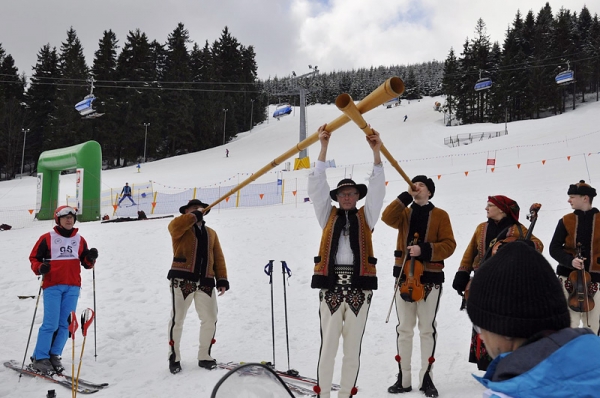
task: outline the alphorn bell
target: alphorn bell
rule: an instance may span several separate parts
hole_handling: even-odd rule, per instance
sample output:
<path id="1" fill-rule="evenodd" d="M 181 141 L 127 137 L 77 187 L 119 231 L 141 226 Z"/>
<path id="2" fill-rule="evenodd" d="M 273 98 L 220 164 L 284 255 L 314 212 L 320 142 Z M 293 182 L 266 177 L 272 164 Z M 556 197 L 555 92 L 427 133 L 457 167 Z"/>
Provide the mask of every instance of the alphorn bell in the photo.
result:
<path id="1" fill-rule="evenodd" d="M 373 109 L 391 99 L 397 97 L 403 93 L 405 88 L 403 81 L 398 77 L 393 77 L 388 79 L 355 106 L 360 114 L 365 113 Z M 204 213 L 234 193 L 238 191 L 295 154 L 308 147 L 319 140 L 319 133 L 317 131 L 263 167 L 204 209 Z M 345 115 L 341 115 L 327 125 L 327 131 L 331 133 L 351 120 Z"/>
<path id="2" fill-rule="evenodd" d="M 349 94 L 344 93 L 339 95 L 336 99 L 335 104 L 343 113 L 356 123 L 359 128 L 367 135 L 373 134 L 372 129 L 365 120 Z M 395 169 L 396 169 L 412 189 L 413 183 L 387 149 L 382 143 L 381 152 Z M 327 130 L 329 131 L 329 126 L 327 126 Z"/>

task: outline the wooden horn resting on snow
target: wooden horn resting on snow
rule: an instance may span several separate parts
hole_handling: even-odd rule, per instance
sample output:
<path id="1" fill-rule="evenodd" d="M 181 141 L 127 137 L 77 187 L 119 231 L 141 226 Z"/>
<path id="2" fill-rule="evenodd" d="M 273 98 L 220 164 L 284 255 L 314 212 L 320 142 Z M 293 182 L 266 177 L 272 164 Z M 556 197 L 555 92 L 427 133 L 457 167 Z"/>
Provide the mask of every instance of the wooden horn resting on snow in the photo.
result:
<path id="1" fill-rule="evenodd" d="M 403 81 L 398 77 L 393 77 L 388 79 L 355 106 L 359 114 L 365 113 L 373 109 L 391 99 L 397 97 L 403 93 L 405 88 Z M 319 140 L 317 131 L 263 167 L 204 209 L 205 211 L 213 207 L 234 193 L 241 189 L 297 153 L 305 149 Z M 327 125 L 327 130 L 331 133 L 351 120 L 347 115 L 341 115 Z"/>
<path id="2" fill-rule="evenodd" d="M 349 94 L 344 93 L 337 97 L 335 103 L 338 108 L 347 116 L 356 123 L 359 128 L 367 135 L 373 134 L 372 128 L 368 124 L 363 117 L 361 113 Z M 413 185 L 412 181 L 406 174 L 384 145 L 382 143 L 381 152 L 395 169 L 396 169 L 408 184 L 412 187 Z M 326 129 L 329 131 L 329 124 Z"/>

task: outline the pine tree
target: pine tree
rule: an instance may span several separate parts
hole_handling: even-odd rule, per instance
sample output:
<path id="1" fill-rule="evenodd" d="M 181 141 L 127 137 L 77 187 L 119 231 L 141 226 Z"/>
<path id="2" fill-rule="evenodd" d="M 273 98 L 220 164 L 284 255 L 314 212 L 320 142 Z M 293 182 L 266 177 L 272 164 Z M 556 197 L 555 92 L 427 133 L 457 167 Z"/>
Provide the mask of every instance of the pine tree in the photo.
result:
<path id="1" fill-rule="evenodd" d="M 60 78 L 57 90 L 57 123 L 54 134 L 49 139 L 49 149 L 67 147 L 82 143 L 91 138 L 91 125 L 83 123 L 81 117 L 73 107 L 87 95 L 90 94 L 89 73 L 83 53 L 83 48 L 75 30 L 71 27 L 67 32 L 67 40 L 62 43 L 59 56 L 59 64 Z"/>
<path id="2" fill-rule="evenodd" d="M 57 127 L 57 107 L 58 87 L 55 83 L 59 81 L 60 77 L 59 62 L 56 48 L 46 44 L 38 52 L 36 64 L 33 69 L 33 74 L 30 80 L 30 84 L 27 91 L 26 100 L 29 109 L 28 118 L 30 125 L 28 152 L 33 162 L 37 163 L 37 160 L 43 151 L 50 148 L 55 131 Z"/>

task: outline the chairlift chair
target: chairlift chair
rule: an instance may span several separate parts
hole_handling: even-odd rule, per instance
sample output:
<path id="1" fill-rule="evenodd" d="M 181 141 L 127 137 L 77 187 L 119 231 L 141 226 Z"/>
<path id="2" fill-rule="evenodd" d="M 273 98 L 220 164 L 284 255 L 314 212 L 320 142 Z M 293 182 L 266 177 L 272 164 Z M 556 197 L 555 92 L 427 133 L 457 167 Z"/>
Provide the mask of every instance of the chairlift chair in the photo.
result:
<path id="1" fill-rule="evenodd" d="M 486 90 L 492 87 L 492 79 L 488 77 L 489 78 L 482 78 L 481 76 L 482 72 L 480 69 L 479 74 L 479 78 L 476 83 L 474 87 L 474 91 L 479 91 Z"/>
<path id="2" fill-rule="evenodd" d="M 278 119 L 278 120 L 282 117 L 286 116 L 292 113 L 292 106 L 287 103 L 283 103 L 285 104 L 281 104 L 277 105 L 275 112 L 273 113 L 273 117 Z"/>
<path id="3" fill-rule="evenodd" d="M 94 108 L 93 110 L 93 101 L 97 98 L 93 95 L 94 83 L 94 79 L 93 77 L 87 81 L 91 83 L 90 94 L 86 95 L 82 101 L 78 102 L 75 106 L 75 108 L 80 114 L 84 119 L 88 119 L 98 117 L 104 114 L 98 114 Z"/>

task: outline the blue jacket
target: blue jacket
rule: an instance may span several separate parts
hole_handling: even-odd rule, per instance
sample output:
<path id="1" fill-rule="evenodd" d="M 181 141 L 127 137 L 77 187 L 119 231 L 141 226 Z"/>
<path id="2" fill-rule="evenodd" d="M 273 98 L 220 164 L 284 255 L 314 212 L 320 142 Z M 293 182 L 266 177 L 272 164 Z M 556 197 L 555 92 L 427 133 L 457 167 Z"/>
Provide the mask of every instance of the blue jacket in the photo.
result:
<path id="1" fill-rule="evenodd" d="M 597 362 L 600 355 L 600 337 L 596 336 L 590 329 L 580 328 L 576 329 L 566 328 L 523 346 L 513 352 L 500 355 L 490 364 L 486 373 L 483 377 L 473 376 L 488 389 L 484 392 L 483 397 L 490 398 L 533 398 L 596 397 L 600 396 L 600 367 Z"/>

